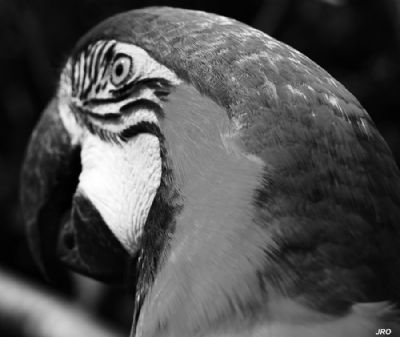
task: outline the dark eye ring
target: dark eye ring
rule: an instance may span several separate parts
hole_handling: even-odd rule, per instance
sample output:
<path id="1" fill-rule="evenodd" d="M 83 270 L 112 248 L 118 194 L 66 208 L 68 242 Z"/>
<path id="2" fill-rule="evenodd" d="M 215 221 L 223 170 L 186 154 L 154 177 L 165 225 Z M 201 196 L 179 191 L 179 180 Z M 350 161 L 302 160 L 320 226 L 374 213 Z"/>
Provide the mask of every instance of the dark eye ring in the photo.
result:
<path id="1" fill-rule="evenodd" d="M 132 61 L 130 57 L 126 55 L 120 55 L 118 56 L 117 56 L 113 63 L 111 70 L 111 81 L 114 86 L 119 86 L 124 83 L 126 83 L 129 78 L 130 78 L 132 71 Z"/>

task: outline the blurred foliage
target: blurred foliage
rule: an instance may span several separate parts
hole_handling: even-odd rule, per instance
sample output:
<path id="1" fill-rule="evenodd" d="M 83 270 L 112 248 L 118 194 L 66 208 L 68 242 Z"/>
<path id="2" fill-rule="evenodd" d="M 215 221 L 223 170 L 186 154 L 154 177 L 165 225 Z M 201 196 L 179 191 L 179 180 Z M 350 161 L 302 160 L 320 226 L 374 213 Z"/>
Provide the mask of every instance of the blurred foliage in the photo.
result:
<path id="1" fill-rule="evenodd" d="M 400 0 L 248 0 L 244 3 L 219 0 L 194 1 L 172 0 L 139 0 L 135 1 L 121 0 L 73 0 L 65 1 L 43 0 L 0 0 L 0 113 L 0 264 L 32 281 L 46 284 L 34 265 L 25 241 L 23 228 L 18 209 L 18 187 L 19 169 L 29 135 L 41 111 L 57 87 L 57 73 L 77 39 L 87 30 L 105 17 L 120 11 L 152 5 L 164 5 L 205 10 L 232 17 L 252 25 L 295 47 L 325 68 L 340 81 L 359 99 L 375 121 L 399 162 L 400 158 L 399 125 L 397 114 L 400 104 L 397 96 L 400 92 L 400 65 L 399 61 L 400 43 Z M 57 291 L 73 296 L 85 306 L 117 325 L 129 330 L 131 304 L 126 294 L 117 289 L 106 289 L 82 279 L 71 278 L 68 292 L 57 285 L 46 285 Z M 0 336 L 5 335 L 0 326 Z M 91 292 L 87 289 L 98 289 Z"/>

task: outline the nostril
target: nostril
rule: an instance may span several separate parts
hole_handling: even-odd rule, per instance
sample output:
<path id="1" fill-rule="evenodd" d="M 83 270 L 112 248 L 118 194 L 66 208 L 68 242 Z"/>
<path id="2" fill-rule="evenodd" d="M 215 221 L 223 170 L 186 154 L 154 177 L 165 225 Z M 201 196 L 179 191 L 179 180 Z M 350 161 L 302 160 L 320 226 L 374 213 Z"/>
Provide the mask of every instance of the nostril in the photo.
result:
<path id="1" fill-rule="evenodd" d="M 76 244 L 75 237 L 73 233 L 66 233 L 63 240 L 64 242 L 65 247 L 69 250 L 71 250 L 75 248 Z"/>

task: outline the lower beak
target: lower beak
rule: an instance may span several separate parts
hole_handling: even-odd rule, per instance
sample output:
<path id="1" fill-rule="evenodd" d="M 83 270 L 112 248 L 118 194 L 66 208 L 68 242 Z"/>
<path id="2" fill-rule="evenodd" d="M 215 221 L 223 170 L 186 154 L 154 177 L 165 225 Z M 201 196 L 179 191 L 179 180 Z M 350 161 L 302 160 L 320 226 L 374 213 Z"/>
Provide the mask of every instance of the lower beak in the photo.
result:
<path id="1" fill-rule="evenodd" d="M 71 213 L 63 220 L 58 237 L 57 254 L 60 261 L 73 270 L 77 272 L 102 281 L 120 283 L 126 278 L 126 273 L 129 267 L 129 256 L 117 239 L 107 226 L 99 213 L 88 198 L 78 192 L 74 197 Z"/>

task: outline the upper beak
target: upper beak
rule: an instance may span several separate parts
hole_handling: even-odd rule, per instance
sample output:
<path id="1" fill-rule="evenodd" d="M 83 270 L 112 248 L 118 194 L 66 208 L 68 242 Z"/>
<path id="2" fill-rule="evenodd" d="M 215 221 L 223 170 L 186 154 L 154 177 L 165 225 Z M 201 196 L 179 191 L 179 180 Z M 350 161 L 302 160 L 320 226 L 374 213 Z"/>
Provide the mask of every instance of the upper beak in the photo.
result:
<path id="1" fill-rule="evenodd" d="M 27 151 L 21 174 L 21 201 L 24 219 L 26 224 L 29 243 L 35 259 L 41 268 L 50 278 L 56 277 L 59 269 L 60 261 L 71 269 L 97 279 L 109 282 L 124 282 L 129 261 L 129 255 L 105 224 L 100 215 L 88 199 L 76 190 L 81 172 L 80 153 L 80 146 L 71 144 L 71 138 L 60 117 L 58 109 L 58 100 L 54 99 L 47 107 L 33 132 Z"/>

